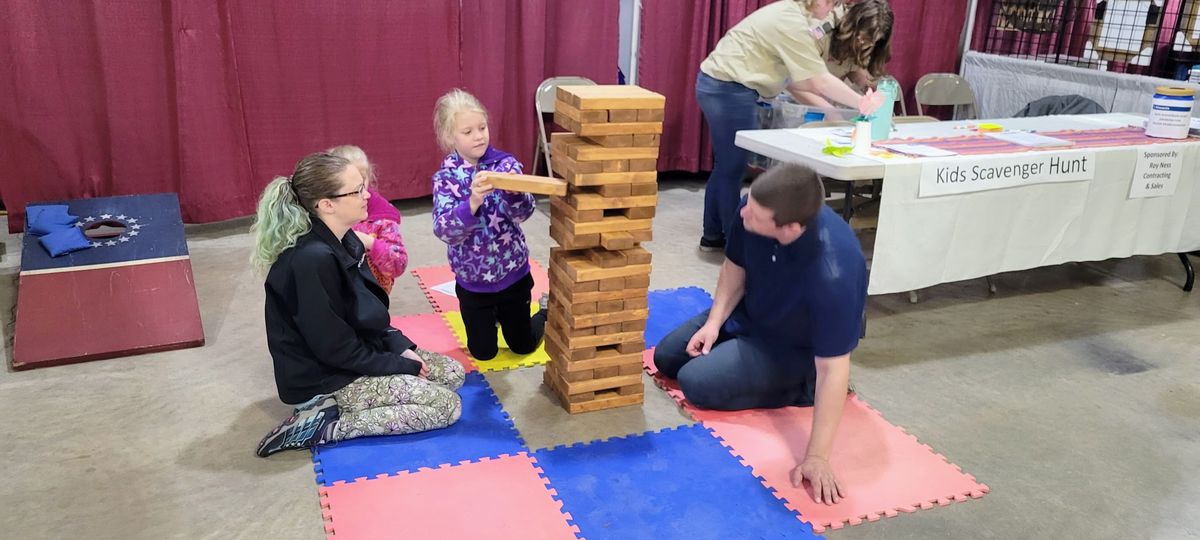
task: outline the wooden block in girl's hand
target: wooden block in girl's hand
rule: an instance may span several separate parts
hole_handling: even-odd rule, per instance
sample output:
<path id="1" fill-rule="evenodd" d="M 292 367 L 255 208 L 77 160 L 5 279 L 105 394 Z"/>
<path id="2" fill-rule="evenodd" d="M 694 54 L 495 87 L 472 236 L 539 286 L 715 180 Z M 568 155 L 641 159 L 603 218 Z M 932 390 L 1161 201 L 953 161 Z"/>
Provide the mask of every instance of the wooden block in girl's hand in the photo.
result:
<path id="1" fill-rule="evenodd" d="M 548 195 L 565 196 L 567 192 L 567 183 L 561 180 L 548 177 L 487 171 L 481 171 L 475 178 L 483 177 L 495 188 L 509 191 Z"/>

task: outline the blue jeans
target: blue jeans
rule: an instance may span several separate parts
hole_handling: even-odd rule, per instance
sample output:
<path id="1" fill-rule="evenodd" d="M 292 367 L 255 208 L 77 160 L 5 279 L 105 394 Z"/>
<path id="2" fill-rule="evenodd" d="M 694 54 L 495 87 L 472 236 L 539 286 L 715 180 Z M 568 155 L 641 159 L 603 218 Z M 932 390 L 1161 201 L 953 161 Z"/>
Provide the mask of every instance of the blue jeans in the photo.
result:
<path id="1" fill-rule="evenodd" d="M 713 147 L 714 165 L 706 185 L 703 224 L 703 237 L 714 240 L 723 238 L 737 216 L 737 209 L 740 199 L 740 191 L 749 152 L 734 145 L 736 131 L 755 129 L 759 127 L 757 102 L 759 97 L 757 92 L 739 83 L 720 81 L 700 72 L 696 81 L 696 97 L 708 125 Z"/>
<path id="2" fill-rule="evenodd" d="M 756 408 L 777 408 L 791 405 L 809 406 L 813 404 L 816 377 L 814 359 L 811 352 L 797 351 L 756 339 L 733 335 L 722 330 L 709 354 L 693 358 L 686 351 L 687 342 L 708 318 L 707 310 L 679 326 L 660 341 L 654 353 L 654 363 L 661 374 L 669 378 L 677 379 L 685 397 L 696 407 L 719 410 L 736 410 Z"/>

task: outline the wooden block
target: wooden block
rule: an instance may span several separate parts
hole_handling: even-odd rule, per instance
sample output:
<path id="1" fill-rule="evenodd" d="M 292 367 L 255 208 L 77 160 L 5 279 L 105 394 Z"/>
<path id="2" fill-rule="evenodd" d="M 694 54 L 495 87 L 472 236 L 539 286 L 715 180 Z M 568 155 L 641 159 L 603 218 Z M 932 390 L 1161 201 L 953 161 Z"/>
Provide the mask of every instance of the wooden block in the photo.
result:
<path id="1" fill-rule="evenodd" d="M 598 311 L 598 302 L 582 302 L 584 303 L 570 304 L 563 304 L 571 315 L 581 315 L 596 314 Z"/>
<path id="2" fill-rule="evenodd" d="M 631 159 L 628 165 L 628 169 L 627 170 L 635 172 L 641 172 L 656 171 L 657 165 L 657 152 L 654 159 Z"/>
<path id="3" fill-rule="evenodd" d="M 623 396 L 634 395 L 642 395 L 644 392 L 643 385 L 641 383 L 634 385 L 630 385 L 621 387 L 618 389 L 618 393 Z"/>
<path id="4" fill-rule="evenodd" d="M 586 299 L 581 297 L 582 294 L 599 291 L 599 281 L 577 282 L 571 279 L 565 272 L 562 264 L 558 264 L 552 261 L 550 272 L 552 290 L 556 293 L 557 298 L 567 304 L 600 301 L 594 298 Z"/>
<path id="5" fill-rule="evenodd" d="M 595 411 L 637 405 L 644 402 L 644 393 L 629 395 L 620 395 L 619 392 L 602 392 L 594 394 L 592 399 L 585 402 L 569 403 L 565 407 L 570 414 L 578 414 Z"/>
<path id="6" fill-rule="evenodd" d="M 638 243 L 651 241 L 653 237 L 653 232 L 651 228 L 645 228 L 647 229 L 639 230 L 629 231 L 629 234 L 633 237 L 634 241 Z M 641 221 L 647 221 L 645 220 L 638 220 Z"/>
<path id="7" fill-rule="evenodd" d="M 579 187 L 631 183 L 656 183 L 657 173 L 652 171 L 630 172 L 614 172 L 576 173 L 567 169 L 560 168 L 552 157 L 552 164 L 555 173 L 563 177 L 569 184 Z M 598 170 L 603 171 L 603 162 L 584 162 L 589 165 L 595 165 Z"/>
<path id="8" fill-rule="evenodd" d="M 573 245 L 567 245 L 559 244 L 569 249 L 580 249 L 599 245 L 599 234 L 622 231 L 629 232 L 652 229 L 653 220 L 649 219 L 637 220 L 631 220 L 622 216 L 607 216 L 603 220 L 594 222 L 575 222 L 568 219 L 562 219 L 561 223 L 571 235 L 578 237 L 585 235 L 596 235 L 594 242 L 584 246 L 582 240 Z M 552 222 L 551 232 L 554 233 L 554 227 Z"/>
<path id="9" fill-rule="evenodd" d="M 557 352 L 557 355 L 552 355 L 552 358 L 558 358 L 572 362 L 578 362 L 594 358 L 597 350 L 593 347 L 569 349 L 563 344 L 569 339 L 562 335 L 561 331 L 556 328 L 547 329 L 545 336 L 545 341 L 548 349 Z"/>
<path id="10" fill-rule="evenodd" d="M 618 346 L 618 351 L 627 354 L 635 353 L 645 349 L 644 341 L 630 341 L 621 343 Z"/>
<path id="11" fill-rule="evenodd" d="M 570 157 L 578 161 L 633 160 L 643 161 L 648 160 L 656 160 L 658 156 L 658 147 L 608 147 L 596 145 L 572 145 L 568 147 Z"/>
<path id="12" fill-rule="evenodd" d="M 592 137 L 597 136 L 619 135 L 661 134 L 663 130 L 663 123 L 639 123 L 610 123 L 576 124 L 577 129 L 567 128 L 582 136 Z"/>
<path id="13" fill-rule="evenodd" d="M 634 238 L 629 232 L 611 232 L 600 234 L 600 243 L 605 249 L 614 250 L 628 249 L 636 245 Z"/>
<path id="14" fill-rule="evenodd" d="M 619 252 L 623 255 L 630 265 L 647 265 L 651 264 L 652 254 L 642 247 L 637 247 Z"/>
<path id="15" fill-rule="evenodd" d="M 624 309 L 629 310 L 641 310 L 648 309 L 647 297 L 642 297 L 640 298 L 630 298 L 624 300 Z"/>
<path id="16" fill-rule="evenodd" d="M 618 350 L 628 354 L 635 352 L 641 352 L 644 348 L 644 332 L 621 332 L 616 334 L 572 336 L 565 337 L 565 346 L 570 349 L 588 347 L 595 347 L 611 345 L 620 345 L 626 343 L 636 343 L 637 347 L 628 346 L 622 349 L 618 346 Z"/>
<path id="17" fill-rule="evenodd" d="M 646 320 L 641 320 L 639 321 L 627 321 L 622 324 L 622 332 L 637 332 L 639 331 L 644 332 L 646 328 Z"/>
<path id="18" fill-rule="evenodd" d="M 570 176 L 588 174 L 594 174 L 603 172 L 603 163 L 599 162 L 579 162 L 569 157 L 569 151 L 565 149 L 559 150 L 551 149 L 551 165 L 555 172 L 570 183 Z"/>
<path id="19" fill-rule="evenodd" d="M 606 268 L 598 266 L 585 258 L 566 260 L 562 268 L 567 277 L 576 282 L 581 282 L 612 279 L 644 274 L 648 275 L 652 271 L 649 263 Z"/>
<path id="20" fill-rule="evenodd" d="M 657 184 L 642 183 L 644 184 L 630 184 L 631 195 L 638 196 L 648 196 L 657 194 Z"/>
<path id="21" fill-rule="evenodd" d="M 550 236 L 562 247 L 568 249 L 582 249 L 600 246 L 600 233 L 590 233 L 578 234 L 572 231 L 577 226 L 574 224 L 568 225 L 569 221 L 557 219 L 552 214 L 551 223 Z M 635 220 L 638 221 L 650 221 L 648 220 Z"/>
<path id="22" fill-rule="evenodd" d="M 606 198 L 630 197 L 632 193 L 632 184 L 613 184 L 611 185 L 596 186 L 597 193 Z M 651 184 L 638 184 L 642 186 L 647 186 Z M 656 185 L 654 185 L 656 190 Z"/>
<path id="23" fill-rule="evenodd" d="M 581 371 L 566 372 L 561 374 L 567 382 L 576 382 L 590 380 L 594 378 L 600 378 L 595 375 L 599 370 L 579 370 Z M 603 377 L 610 377 L 615 375 L 608 375 L 609 371 L 605 371 L 606 375 Z M 619 375 L 620 371 L 618 367 L 617 371 L 617 375 Z"/>
<path id="24" fill-rule="evenodd" d="M 619 375 L 613 377 L 597 378 L 576 382 L 561 380 L 556 381 L 556 384 L 561 384 L 563 389 L 567 395 L 574 395 L 583 393 L 614 389 L 634 384 L 640 384 L 641 380 L 640 374 L 635 375 L 627 375 L 623 376 Z M 558 373 L 551 376 L 557 377 Z"/>
<path id="25" fill-rule="evenodd" d="M 582 222 L 590 222 L 601 221 L 604 217 L 603 209 L 578 210 L 575 205 L 570 204 L 565 200 L 558 197 L 550 198 L 551 208 L 551 218 L 561 220 L 566 219 L 577 223 Z"/>
<path id="26" fill-rule="evenodd" d="M 595 264 L 603 268 L 611 268 L 621 266 L 628 264 L 625 255 L 619 251 L 611 251 L 603 249 L 592 249 L 587 252 L 589 259 Z"/>
<path id="27" fill-rule="evenodd" d="M 626 289 L 645 289 L 649 287 L 650 281 L 650 277 L 647 273 L 646 275 L 630 276 L 625 278 L 623 286 Z"/>
<path id="28" fill-rule="evenodd" d="M 664 111 L 661 107 L 657 109 L 641 109 L 637 111 L 636 121 L 643 122 L 660 122 L 664 121 Z"/>
<path id="29" fill-rule="evenodd" d="M 626 123 L 637 122 L 639 118 L 639 111 L 634 109 L 616 109 L 608 111 L 608 122 L 622 122 Z"/>
<path id="30" fill-rule="evenodd" d="M 494 188 L 510 191 L 555 196 L 565 196 L 567 192 L 567 183 L 558 179 L 540 176 L 494 172 L 490 171 L 482 171 L 476 175 L 476 179 L 484 178 L 491 183 Z"/>
<path id="31" fill-rule="evenodd" d="M 603 279 L 598 282 L 598 289 L 600 292 L 609 291 L 616 291 L 631 288 L 626 286 L 628 282 L 628 276 L 623 278 L 615 278 Z"/>
<path id="32" fill-rule="evenodd" d="M 654 148 L 660 147 L 661 135 L 657 134 L 642 134 L 638 135 L 633 135 L 631 143 L 632 146 L 645 147 L 656 147 Z"/>
<path id="33" fill-rule="evenodd" d="M 656 216 L 656 207 L 652 206 L 642 207 L 628 208 L 624 209 L 622 215 L 630 219 L 650 219 Z M 603 246 L 603 238 L 602 236 L 601 241 Z"/>
<path id="34" fill-rule="evenodd" d="M 635 364 L 627 364 L 618 366 L 618 375 L 629 375 L 638 374 L 644 369 L 642 363 L 637 363 Z"/>
<path id="35" fill-rule="evenodd" d="M 611 367 L 599 368 L 593 370 L 596 379 L 605 378 L 617 377 L 621 375 L 620 366 L 609 366 Z"/>
<path id="36" fill-rule="evenodd" d="M 615 209 L 637 207 L 654 207 L 657 203 L 657 188 L 653 194 L 634 197 L 606 197 L 601 189 L 597 189 L 597 193 L 581 192 L 575 192 L 568 195 L 569 205 L 578 210 Z M 644 186 L 657 186 L 654 184 L 640 184 Z M 631 194 L 634 188 L 630 185 Z"/>
<path id="37" fill-rule="evenodd" d="M 569 103 L 561 100 L 556 100 L 554 112 L 557 113 L 561 112 L 565 116 L 576 122 L 583 123 L 601 123 L 608 122 L 608 111 L 604 110 L 595 110 L 581 111 Z"/>
<path id="38" fill-rule="evenodd" d="M 607 173 L 628 172 L 629 166 L 629 160 L 608 160 L 602 162 L 602 172 Z"/>
<path id="39" fill-rule="evenodd" d="M 619 312 L 624 311 L 624 300 L 613 300 L 597 302 L 597 310 L 604 313 Z"/>
<path id="40" fill-rule="evenodd" d="M 604 147 L 617 148 L 626 148 L 635 146 L 634 141 L 635 135 L 609 135 L 611 136 L 590 137 L 589 139 L 594 143 Z M 646 144 L 644 145 L 637 145 L 649 147 L 653 145 Z"/>
<path id="41" fill-rule="evenodd" d="M 556 99 L 582 110 L 605 109 L 662 109 L 665 105 L 665 97 L 659 94 L 635 85 L 565 85 L 557 87 Z"/>
<path id="42" fill-rule="evenodd" d="M 552 361 L 551 364 L 556 371 L 563 372 L 570 372 L 582 370 L 590 370 L 635 365 L 640 368 L 642 364 L 641 354 L 620 354 L 615 346 L 600 349 L 594 348 L 580 349 L 575 351 L 576 353 L 586 351 L 592 354 L 587 358 L 567 361 L 567 360 Z"/>

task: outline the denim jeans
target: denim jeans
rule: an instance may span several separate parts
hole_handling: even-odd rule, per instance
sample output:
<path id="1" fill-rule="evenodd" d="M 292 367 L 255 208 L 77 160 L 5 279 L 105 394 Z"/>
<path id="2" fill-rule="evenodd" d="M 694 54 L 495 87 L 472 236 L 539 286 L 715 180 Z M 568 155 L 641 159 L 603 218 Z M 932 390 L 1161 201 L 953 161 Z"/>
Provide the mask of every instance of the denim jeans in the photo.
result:
<path id="1" fill-rule="evenodd" d="M 709 128 L 713 148 L 714 166 L 706 185 L 703 224 L 703 237 L 713 240 L 723 239 L 737 215 L 737 207 L 740 200 L 740 191 L 749 153 L 734 144 L 736 131 L 758 129 L 758 92 L 738 83 L 721 81 L 699 72 L 696 81 L 696 97 Z"/>
<path id="2" fill-rule="evenodd" d="M 692 358 L 685 349 L 692 335 L 707 321 L 707 310 L 679 326 L 660 341 L 654 353 L 655 365 L 661 374 L 669 378 L 677 379 L 685 397 L 696 407 L 720 410 L 736 410 L 756 408 L 777 408 L 791 405 L 812 406 L 814 397 L 816 373 L 813 355 L 809 352 L 792 349 L 762 340 L 729 334 L 722 330 L 709 354 Z"/>

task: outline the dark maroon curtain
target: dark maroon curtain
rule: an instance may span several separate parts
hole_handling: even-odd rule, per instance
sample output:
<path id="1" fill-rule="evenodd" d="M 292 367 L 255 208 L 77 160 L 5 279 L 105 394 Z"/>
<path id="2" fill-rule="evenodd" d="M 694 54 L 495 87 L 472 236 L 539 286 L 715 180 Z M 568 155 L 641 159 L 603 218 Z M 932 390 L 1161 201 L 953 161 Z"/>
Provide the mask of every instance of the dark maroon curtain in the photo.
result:
<path id="1" fill-rule="evenodd" d="M 390 198 L 418 197 L 430 193 L 430 176 L 440 159 L 430 118 L 436 97 L 459 85 L 476 92 L 490 109 L 497 127 L 493 143 L 528 160 L 534 142 L 533 89 L 545 76 L 580 73 L 601 82 L 612 82 L 616 72 L 618 0 L 465 0 L 460 2 L 398 2 L 385 0 L 258 2 L 89 2 L 49 3 L 32 0 L 12 0 L 0 6 L 0 86 L 0 192 L 10 213 L 10 232 L 23 228 L 23 209 L 28 202 L 165 191 L 178 192 L 186 222 L 207 222 L 250 214 L 262 187 L 275 175 L 287 174 L 302 155 L 336 144 L 358 144 L 380 166 L 380 190 Z"/>
<path id="2" fill-rule="evenodd" d="M 725 32 L 744 17 L 771 0 L 715 0 L 708 2 L 695 2 L 688 0 L 656 0 L 643 3 L 638 78 L 638 84 L 668 96 L 659 163 L 660 170 L 709 170 L 713 164 L 707 130 L 694 97 L 694 81 L 700 64 Z M 900 82 L 911 107 L 912 86 L 921 75 L 932 72 L 952 72 L 957 70 L 960 37 L 966 17 L 966 2 L 962 0 L 892 0 L 895 22 L 892 44 L 892 59 L 887 68 Z"/>

